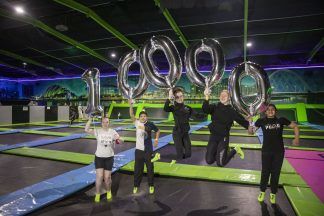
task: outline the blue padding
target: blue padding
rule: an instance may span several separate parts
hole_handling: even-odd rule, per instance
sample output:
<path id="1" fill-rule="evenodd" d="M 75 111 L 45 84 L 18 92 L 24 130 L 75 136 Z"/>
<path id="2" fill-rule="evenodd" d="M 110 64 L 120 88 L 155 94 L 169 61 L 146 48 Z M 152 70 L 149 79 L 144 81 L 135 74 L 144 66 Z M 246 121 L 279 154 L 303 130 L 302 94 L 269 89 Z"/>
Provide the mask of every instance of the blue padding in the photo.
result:
<path id="1" fill-rule="evenodd" d="M 55 177 L 33 185 L 14 192 L 0 197 L 0 208 L 3 215 L 24 215 L 57 201 L 90 185 L 95 182 L 95 169 L 93 164 L 71 171 Z M 135 158 L 135 147 L 115 155 L 114 166 L 112 172 L 117 171 L 121 167 L 134 160 Z M 168 135 L 159 139 L 159 145 L 156 149 L 161 148 L 172 141 L 172 135 Z M 200 129 L 201 128 L 208 124 L 208 122 L 204 122 L 194 126 L 191 131 Z"/>
<path id="2" fill-rule="evenodd" d="M 11 130 L 0 132 L 0 135 L 4 134 L 8 134 L 17 133 L 21 131 L 22 130 L 16 129 L 12 129 L 14 130 Z"/>
<path id="3" fill-rule="evenodd" d="M 76 139 L 81 138 L 86 136 L 88 134 L 83 133 L 81 134 L 74 134 L 69 136 L 61 137 L 53 139 L 39 140 L 27 142 L 15 144 L 13 145 L 0 146 L 0 152 L 3 151 L 7 150 L 12 149 L 23 147 L 32 147 L 44 145 L 60 142 Z"/>

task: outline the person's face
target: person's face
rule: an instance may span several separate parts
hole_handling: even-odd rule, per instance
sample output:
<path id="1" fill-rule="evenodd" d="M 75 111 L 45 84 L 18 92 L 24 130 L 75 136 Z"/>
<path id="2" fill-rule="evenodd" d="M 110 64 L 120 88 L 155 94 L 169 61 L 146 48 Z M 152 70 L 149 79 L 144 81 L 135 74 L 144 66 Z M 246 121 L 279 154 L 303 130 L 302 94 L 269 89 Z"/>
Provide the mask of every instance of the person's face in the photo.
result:
<path id="1" fill-rule="evenodd" d="M 109 124 L 109 119 L 107 118 L 103 118 L 102 121 L 102 128 L 108 128 Z"/>
<path id="2" fill-rule="evenodd" d="M 141 114 L 139 118 L 140 122 L 143 123 L 147 122 L 147 115 L 145 114 Z"/>
<path id="3" fill-rule="evenodd" d="M 219 99 L 222 104 L 227 105 L 229 102 L 229 95 L 227 91 L 222 91 L 220 94 Z"/>
<path id="4" fill-rule="evenodd" d="M 273 106 L 269 106 L 266 111 L 266 114 L 267 118 L 274 118 L 276 114 L 276 110 Z"/>
<path id="5" fill-rule="evenodd" d="M 176 93 L 175 96 L 175 101 L 178 103 L 183 103 L 184 101 L 184 96 L 182 92 L 180 91 Z"/>

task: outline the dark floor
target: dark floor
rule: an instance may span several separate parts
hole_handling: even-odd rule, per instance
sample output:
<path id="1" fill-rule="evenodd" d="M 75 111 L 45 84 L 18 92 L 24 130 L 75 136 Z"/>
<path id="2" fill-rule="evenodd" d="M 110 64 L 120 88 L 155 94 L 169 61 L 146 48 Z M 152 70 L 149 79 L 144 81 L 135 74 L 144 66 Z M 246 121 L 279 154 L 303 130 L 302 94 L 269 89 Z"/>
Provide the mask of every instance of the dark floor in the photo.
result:
<path id="1" fill-rule="evenodd" d="M 250 215 L 286 215 L 293 216 L 295 214 L 283 190 L 279 189 L 277 196 L 277 207 L 272 207 L 267 200 L 264 205 L 260 205 L 257 198 L 260 189 L 256 186 L 249 186 L 238 184 L 193 180 L 170 178 L 155 177 L 155 195 L 149 195 L 145 176 L 137 195 L 132 195 L 133 175 L 118 173 L 113 175 L 112 186 L 113 200 L 108 202 L 102 195 L 101 201 L 98 205 L 93 202 L 94 188 L 90 187 L 83 191 L 77 193 L 68 198 L 35 212 L 32 215 L 60 216 L 67 215 L 141 215 L 145 216 L 152 215 L 156 216 L 169 215 L 205 216 L 218 215 L 241 215 L 245 216 Z"/>
<path id="2" fill-rule="evenodd" d="M 75 164 L 56 161 L 19 156 L 3 154 L 1 152 L 0 157 L 0 185 L 1 183 L 0 192 L 0 196 L 20 189 L 42 181 L 46 179 L 51 178 L 64 173 L 81 167 L 81 165 Z"/>

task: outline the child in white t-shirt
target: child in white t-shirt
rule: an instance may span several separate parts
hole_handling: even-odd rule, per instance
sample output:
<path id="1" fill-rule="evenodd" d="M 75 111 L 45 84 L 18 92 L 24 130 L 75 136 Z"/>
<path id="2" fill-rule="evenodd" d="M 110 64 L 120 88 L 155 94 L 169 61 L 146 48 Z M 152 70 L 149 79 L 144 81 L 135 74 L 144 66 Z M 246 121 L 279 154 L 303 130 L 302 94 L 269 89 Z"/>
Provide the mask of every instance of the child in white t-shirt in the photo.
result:
<path id="1" fill-rule="evenodd" d="M 102 128 L 90 129 L 91 119 L 89 119 L 85 127 L 86 132 L 95 136 L 97 140 L 97 148 L 95 154 L 96 181 L 96 191 L 95 202 L 100 202 L 100 191 L 103 180 L 106 186 L 107 194 L 107 198 L 108 200 L 112 198 L 111 189 L 111 173 L 114 161 L 114 146 L 116 142 L 119 142 L 120 137 L 118 133 L 113 129 L 109 128 L 109 119 L 105 116 L 102 120 Z"/>
<path id="2" fill-rule="evenodd" d="M 158 139 L 160 134 L 160 131 L 153 122 L 148 121 L 147 114 L 145 111 L 141 111 L 139 115 L 139 119 L 135 118 L 131 101 L 129 101 L 130 107 L 130 116 L 135 125 L 136 129 L 136 147 L 135 154 L 134 177 L 134 184 L 133 193 L 137 193 L 139 187 L 142 179 L 144 168 L 144 163 L 146 163 L 149 188 L 149 193 L 152 194 L 154 193 L 154 166 L 153 162 L 159 159 L 159 155 L 158 152 L 152 160 L 153 150 L 153 146 L 151 134 L 153 130 L 155 132 L 154 147 L 157 147 L 158 143 Z"/>

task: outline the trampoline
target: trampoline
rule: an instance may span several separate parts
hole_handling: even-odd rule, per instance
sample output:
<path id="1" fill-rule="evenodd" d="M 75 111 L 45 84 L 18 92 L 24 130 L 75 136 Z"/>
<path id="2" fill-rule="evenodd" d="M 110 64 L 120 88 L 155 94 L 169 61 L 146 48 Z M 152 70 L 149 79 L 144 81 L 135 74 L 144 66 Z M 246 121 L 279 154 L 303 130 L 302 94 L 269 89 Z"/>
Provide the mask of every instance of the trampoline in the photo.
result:
<path id="1" fill-rule="evenodd" d="M 43 159 L 34 158 L 18 156 L 13 155 L 1 154 L 0 161 L 0 173 L 1 179 L 0 196 L 9 193 L 13 192 L 20 189 L 50 178 L 80 167 L 81 165 Z"/>

